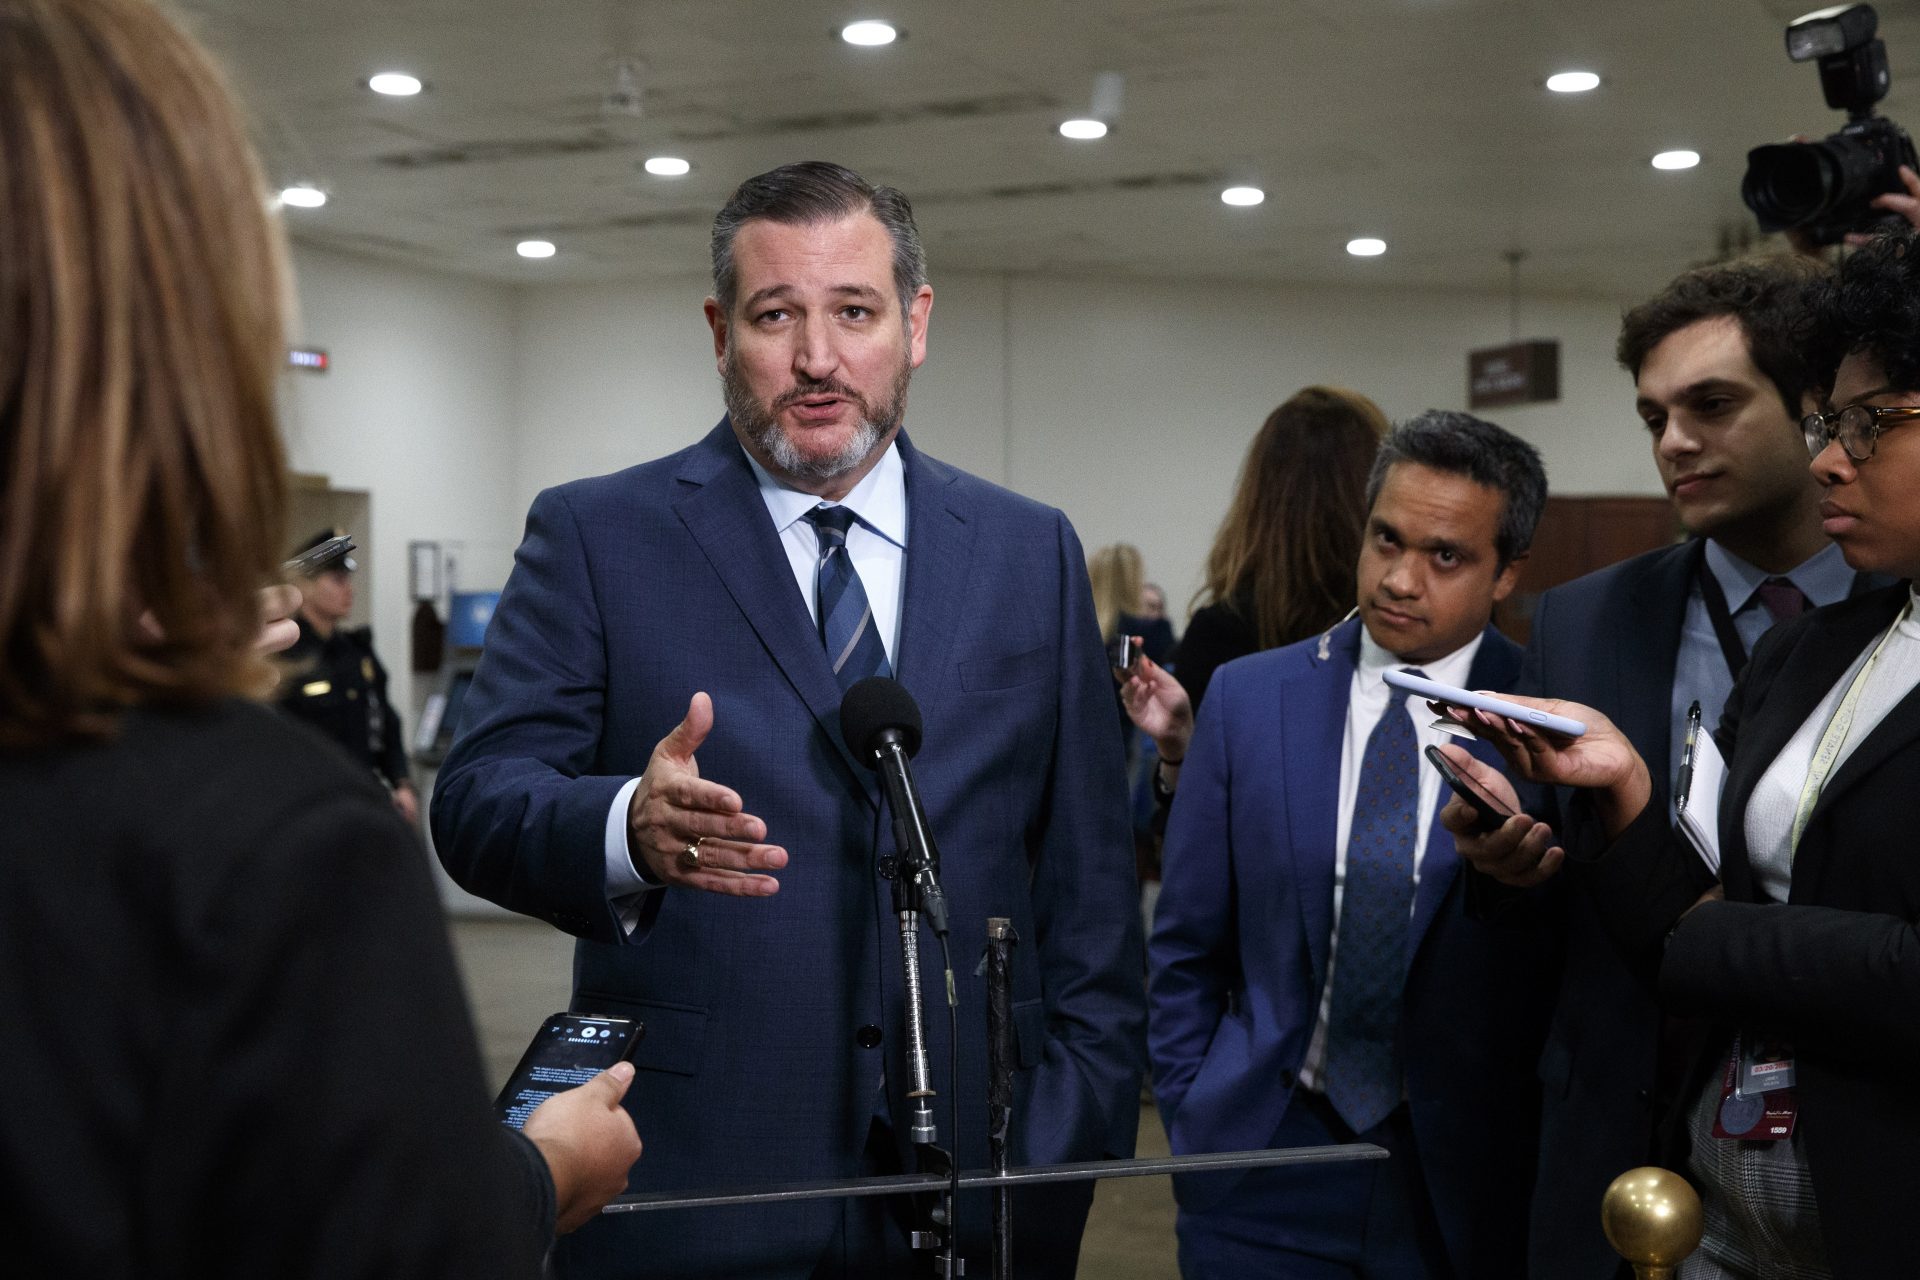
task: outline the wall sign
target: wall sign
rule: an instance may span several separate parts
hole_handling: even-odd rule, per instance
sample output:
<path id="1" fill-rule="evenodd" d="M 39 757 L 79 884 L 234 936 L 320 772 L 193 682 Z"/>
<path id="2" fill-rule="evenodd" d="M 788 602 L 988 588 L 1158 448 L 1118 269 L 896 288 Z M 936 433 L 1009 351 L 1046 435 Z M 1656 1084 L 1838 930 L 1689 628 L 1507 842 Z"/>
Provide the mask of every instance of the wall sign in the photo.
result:
<path id="1" fill-rule="evenodd" d="M 1468 404 L 1471 410 L 1556 401 L 1559 397 L 1559 344 L 1557 340 L 1538 339 L 1471 351 L 1468 360 Z"/>

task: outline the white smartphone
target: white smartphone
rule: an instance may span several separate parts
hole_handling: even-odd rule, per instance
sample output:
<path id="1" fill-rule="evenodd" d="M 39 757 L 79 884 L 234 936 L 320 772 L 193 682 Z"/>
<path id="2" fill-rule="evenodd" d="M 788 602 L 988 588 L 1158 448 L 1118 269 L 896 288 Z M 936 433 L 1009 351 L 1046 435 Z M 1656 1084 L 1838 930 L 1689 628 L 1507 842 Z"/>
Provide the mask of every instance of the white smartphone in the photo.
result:
<path id="1" fill-rule="evenodd" d="M 1568 737 L 1579 737 L 1586 732 L 1587 726 L 1580 722 L 1523 706 L 1497 698 L 1407 674 L 1396 669 L 1391 669 L 1384 673 L 1385 682 L 1393 687 L 1417 694 L 1431 701 L 1481 710 Z"/>

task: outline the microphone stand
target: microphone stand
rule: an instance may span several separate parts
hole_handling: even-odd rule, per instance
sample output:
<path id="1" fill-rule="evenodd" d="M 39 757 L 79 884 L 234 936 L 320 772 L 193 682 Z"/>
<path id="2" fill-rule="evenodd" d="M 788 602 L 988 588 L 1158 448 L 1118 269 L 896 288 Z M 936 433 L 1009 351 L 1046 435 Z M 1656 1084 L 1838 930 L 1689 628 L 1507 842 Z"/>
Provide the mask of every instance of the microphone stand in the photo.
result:
<path id="1" fill-rule="evenodd" d="M 910 1233 L 913 1250 L 934 1250 L 934 1274 L 944 1280 L 964 1276 L 964 1261 L 956 1253 L 957 1161 L 940 1146 L 931 1104 L 934 1097 L 925 1034 L 924 995 L 919 956 L 919 934 L 922 915 L 947 955 L 948 907 L 937 873 L 937 852 L 918 807 L 901 781 L 907 776 L 907 753 L 898 737 L 888 735 L 876 748 L 883 759 L 890 757 L 899 767 L 879 769 L 887 797 L 898 851 L 891 892 L 903 951 L 910 1115 L 909 1137 L 916 1149 L 920 1172 L 946 1175 L 950 1180 L 933 1209 L 925 1212 L 927 1227 Z M 945 983 L 951 1023 L 957 1002 L 950 958 L 945 968 Z M 953 1054 L 957 1063 L 957 1025 L 952 1027 Z M 949 1085 L 957 1090 L 957 1077 Z"/>
<path id="2" fill-rule="evenodd" d="M 1017 1051 L 1015 1030 L 1012 1019 L 1012 949 L 1018 940 L 1009 918 L 988 918 L 985 962 L 987 1007 L 988 1073 L 988 1148 L 991 1173 L 1004 1178 L 1009 1172 L 1009 1143 L 1013 1104 L 1013 1073 Z M 995 1187 L 992 1220 L 992 1280 L 1012 1280 L 1012 1194 L 1010 1186 Z"/>

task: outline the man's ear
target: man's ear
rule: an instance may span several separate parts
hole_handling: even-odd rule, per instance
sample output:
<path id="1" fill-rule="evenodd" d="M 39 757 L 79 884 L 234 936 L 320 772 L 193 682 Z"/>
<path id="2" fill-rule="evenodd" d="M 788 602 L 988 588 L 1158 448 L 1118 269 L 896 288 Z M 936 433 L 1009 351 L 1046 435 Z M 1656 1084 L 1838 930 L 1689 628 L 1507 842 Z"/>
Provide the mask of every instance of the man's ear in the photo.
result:
<path id="1" fill-rule="evenodd" d="M 1494 582 L 1492 597 L 1494 604 L 1502 602 L 1510 595 L 1517 585 L 1524 565 L 1530 553 L 1523 552 L 1512 559 L 1501 571 Z"/>
<path id="2" fill-rule="evenodd" d="M 707 297 L 703 307 L 705 316 L 713 337 L 715 357 L 717 365 L 723 374 L 729 333 L 729 319 L 714 297 Z"/>

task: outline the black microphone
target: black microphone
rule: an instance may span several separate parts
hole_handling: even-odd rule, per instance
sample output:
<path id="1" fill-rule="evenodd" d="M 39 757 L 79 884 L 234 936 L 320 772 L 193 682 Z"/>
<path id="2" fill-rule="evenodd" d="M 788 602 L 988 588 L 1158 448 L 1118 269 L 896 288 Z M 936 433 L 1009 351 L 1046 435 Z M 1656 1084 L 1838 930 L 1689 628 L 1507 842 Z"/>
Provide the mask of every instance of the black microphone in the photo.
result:
<path id="1" fill-rule="evenodd" d="M 938 878 L 939 854 L 928 826 L 908 761 L 918 751 L 922 740 L 922 717 L 914 698 L 900 683 L 887 677 L 873 676 L 859 681 L 845 693 L 839 714 L 843 739 L 857 760 L 880 775 L 890 811 L 895 838 L 905 865 L 902 872 L 919 891 L 922 909 L 934 934 L 944 937 L 948 932 L 946 899 Z"/>

